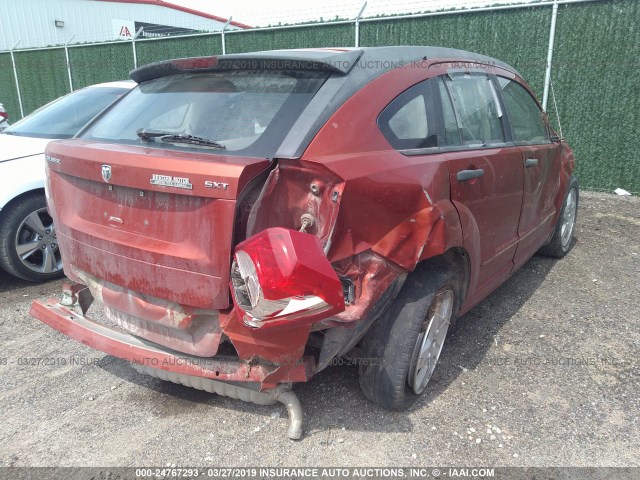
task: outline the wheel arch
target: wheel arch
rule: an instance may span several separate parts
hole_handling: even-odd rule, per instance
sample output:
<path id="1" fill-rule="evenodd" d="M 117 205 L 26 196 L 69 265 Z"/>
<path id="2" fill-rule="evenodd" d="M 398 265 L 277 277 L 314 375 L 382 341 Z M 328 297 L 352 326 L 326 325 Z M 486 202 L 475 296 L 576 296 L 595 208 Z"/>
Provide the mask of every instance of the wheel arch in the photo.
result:
<path id="1" fill-rule="evenodd" d="M 4 213 L 9 208 L 23 199 L 30 196 L 38 194 L 45 194 L 44 187 L 38 187 L 25 190 L 2 203 L 0 207 L 0 221 L 2 220 Z"/>
<path id="2" fill-rule="evenodd" d="M 435 268 L 443 270 L 451 270 L 455 271 L 457 302 L 456 314 L 466 299 L 469 289 L 471 269 L 471 262 L 467 251 L 461 247 L 453 247 L 442 254 L 427 258 L 419 262 L 414 270 L 408 274 L 409 278 L 413 275 L 424 275 L 426 269 Z"/>
<path id="3" fill-rule="evenodd" d="M 441 315 L 434 317 L 442 320 L 435 332 L 436 337 L 443 326 L 447 328 L 454 319 L 461 303 L 459 296 L 464 295 L 455 291 L 466 291 L 466 278 L 467 262 L 463 251 L 456 248 L 421 262 L 408 274 L 400 292 L 387 309 L 370 327 L 361 342 L 359 354 L 363 361 L 359 363 L 360 383 L 364 395 L 370 400 L 390 410 L 400 410 L 408 407 L 422 391 L 424 387 L 417 391 L 409 384 L 408 378 L 412 376 L 412 365 L 416 365 L 416 351 L 421 341 L 420 333 L 423 329 L 424 321 L 429 318 L 429 311 L 439 292 L 453 289 L 455 303 L 445 316 Z M 437 362 L 447 331 L 439 337 L 437 351 L 434 358 Z M 430 377 L 434 369 L 430 370 L 426 382 Z"/>
<path id="4" fill-rule="evenodd" d="M 440 270 L 451 270 L 455 272 L 457 296 L 454 314 L 457 314 L 468 293 L 470 273 L 470 262 L 467 252 L 461 247 L 454 247 L 441 254 L 430 257 L 417 263 L 413 271 L 398 274 L 373 301 L 373 307 L 367 311 L 366 315 L 358 321 L 355 327 L 339 326 L 325 330 L 320 355 L 317 367 L 319 371 L 325 368 L 333 358 L 344 355 L 358 344 L 375 323 L 381 321 L 385 312 L 396 298 L 407 280 L 419 275 L 425 275 L 425 270 L 435 267 Z"/>

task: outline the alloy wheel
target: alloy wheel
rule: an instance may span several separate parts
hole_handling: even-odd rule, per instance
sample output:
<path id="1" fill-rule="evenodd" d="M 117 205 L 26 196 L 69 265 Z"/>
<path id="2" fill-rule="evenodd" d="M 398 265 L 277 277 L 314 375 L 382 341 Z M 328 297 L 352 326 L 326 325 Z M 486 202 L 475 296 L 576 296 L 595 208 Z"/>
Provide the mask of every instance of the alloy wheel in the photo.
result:
<path id="1" fill-rule="evenodd" d="M 419 395 L 424 391 L 436 367 L 446 336 L 453 312 L 454 294 L 449 287 L 436 293 L 415 346 L 408 376 L 408 383 L 415 393 Z"/>
<path id="2" fill-rule="evenodd" d="M 15 247 L 18 257 L 24 266 L 32 271 L 43 274 L 52 274 L 62 270 L 62 264 L 55 227 L 53 221 L 46 208 L 41 208 L 34 211 L 23 220 L 17 230 L 15 240 Z"/>

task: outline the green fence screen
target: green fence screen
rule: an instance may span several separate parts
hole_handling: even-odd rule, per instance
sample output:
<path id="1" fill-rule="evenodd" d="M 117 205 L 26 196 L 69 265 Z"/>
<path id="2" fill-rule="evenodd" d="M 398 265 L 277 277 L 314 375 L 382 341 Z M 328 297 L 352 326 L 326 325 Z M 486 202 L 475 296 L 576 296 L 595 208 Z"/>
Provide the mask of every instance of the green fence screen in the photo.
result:
<path id="1" fill-rule="evenodd" d="M 640 2 L 636 0 L 602 0 L 559 5 L 552 73 L 552 83 L 563 133 L 575 151 L 578 177 L 583 188 L 609 191 L 618 187 L 640 194 L 640 137 L 635 130 L 640 124 L 640 82 L 637 77 L 640 60 Z M 518 70 L 542 99 L 552 8 L 544 6 L 408 18 L 392 18 L 360 22 L 360 46 L 407 45 L 440 45 L 479 52 L 510 63 Z M 355 30 L 353 22 L 285 28 L 226 32 L 226 53 L 236 53 L 271 49 L 354 46 Z M 70 90 L 64 48 L 14 52 L 25 114 Z M 69 47 L 74 89 L 95 83 L 126 78 L 134 65 L 132 43 L 121 43 Z M 219 34 L 137 41 L 135 45 L 138 65 L 170 58 L 221 54 L 223 37 Z M 0 55 L 0 99 L 14 121 L 20 117 L 19 107 L 10 54 L 3 51 Z M 547 108 L 550 119 L 558 127 L 553 98 L 550 94 Z"/>
<path id="2" fill-rule="evenodd" d="M 14 121 L 20 118 L 20 111 L 16 85 L 10 53 L 0 53 L 0 103 L 2 103 L 10 116 L 10 121 Z"/>
<path id="3" fill-rule="evenodd" d="M 108 44 L 69 48 L 69 57 L 71 66 L 73 85 L 74 89 L 82 88 L 93 84 L 110 81 L 129 79 L 129 72 L 133 67 L 133 53 L 131 44 L 127 43 L 121 44 Z"/>
<path id="4" fill-rule="evenodd" d="M 557 28 L 552 78 L 563 132 L 576 153 L 577 175 L 583 187 L 608 190 L 620 187 L 640 194 L 640 136 L 637 130 L 640 126 L 640 27 L 640 1 L 605 1 L 574 5 L 561 6 L 558 13 Z M 549 117 L 554 118 L 551 98 L 548 109 Z"/>
<path id="5" fill-rule="evenodd" d="M 248 31 L 226 34 L 226 53 L 237 53 L 273 49 L 300 48 L 335 47 L 353 46 L 355 38 L 353 25 L 346 24 L 322 25 L 280 29 Z"/>
<path id="6" fill-rule="evenodd" d="M 148 40 L 136 42 L 136 48 L 138 60 L 138 65 L 142 65 L 162 60 L 184 57 L 200 56 L 217 55 L 222 53 L 221 35 L 196 36 L 188 38 L 167 39 L 157 40 Z"/>
<path id="7" fill-rule="evenodd" d="M 18 81 L 25 114 L 29 113 L 43 105 L 65 94 L 70 92 L 64 48 L 34 51 L 16 52 L 15 56 Z M 15 115 L 11 118 L 18 119 L 19 115 Z"/>
<path id="8" fill-rule="evenodd" d="M 549 9 L 533 8 L 493 12 L 484 12 L 393 20 L 366 22 L 362 23 L 360 28 L 361 36 L 360 45 L 365 46 L 406 45 L 436 45 L 472 51 L 488 55 L 506 62 L 518 69 L 536 91 L 541 93 L 543 88 L 551 15 Z M 526 29 L 526 38 L 523 42 L 523 33 Z"/>

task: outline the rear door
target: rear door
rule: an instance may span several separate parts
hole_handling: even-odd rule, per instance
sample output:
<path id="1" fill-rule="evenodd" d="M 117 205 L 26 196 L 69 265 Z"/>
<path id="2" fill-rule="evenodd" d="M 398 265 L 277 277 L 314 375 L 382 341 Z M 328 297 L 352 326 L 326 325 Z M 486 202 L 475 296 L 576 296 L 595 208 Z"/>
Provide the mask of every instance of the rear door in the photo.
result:
<path id="1" fill-rule="evenodd" d="M 543 113 L 534 97 L 516 81 L 498 75 L 496 79 L 505 107 L 506 113 L 510 123 L 514 141 L 521 153 L 524 180 L 523 199 L 518 230 L 520 240 L 514 260 L 516 268 L 526 262 L 548 238 L 553 228 L 556 209 L 554 203 L 559 186 L 560 168 L 558 145 L 550 140 Z"/>
<path id="2" fill-rule="evenodd" d="M 518 240 L 518 225 L 522 203 L 523 187 L 522 152 L 507 141 L 507 126 L 505 116 L 491 77 L 484 73 L 466 73 L 440 76 L 438 87 L 441 102 L 444 134 L 447 143 L 446 154 L 450 172 L 451 198 L 461 217 L 464 239 L 463 246 L 472 257 L 472 275 L 466 307 L 474 304 L 504 281 L 511 273 Z"/>

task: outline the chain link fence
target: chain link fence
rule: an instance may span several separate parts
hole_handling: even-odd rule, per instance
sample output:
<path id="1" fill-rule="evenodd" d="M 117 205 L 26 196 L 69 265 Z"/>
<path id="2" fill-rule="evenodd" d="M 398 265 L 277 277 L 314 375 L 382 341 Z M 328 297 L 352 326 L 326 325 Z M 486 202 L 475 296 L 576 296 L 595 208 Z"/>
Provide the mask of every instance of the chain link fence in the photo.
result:
<path id="1" fill-rule="evenodd" d="M 128 42 L 122 41 L 0 53 L 0 99 L 14 120 L 48 102 L 71 91 L 94 83 L 124 79 L 134 66 L 171 58 L 291 48 L 403 45 L 439 45 L 478 52 L 503 60 L 518 69 L 542 100 L 544 94 L 554 2 L 544 1 L 537 4 L 373 18 L 296 26 L 273 27 Z M 557 128 L 555 96 L 562 130 L 576 154 L 578 176 L 583 188 L 610 191 L 618 187 L 640 194 L 640 136 L 634 131 L 640 124 L 640 82 L 637 77 L 640 60 L 640 3 L 636 0 L 562 0 L 557 3 L 557 18 L 551 68 L 551 90 L 548 103 L 549 116 Z"/>

